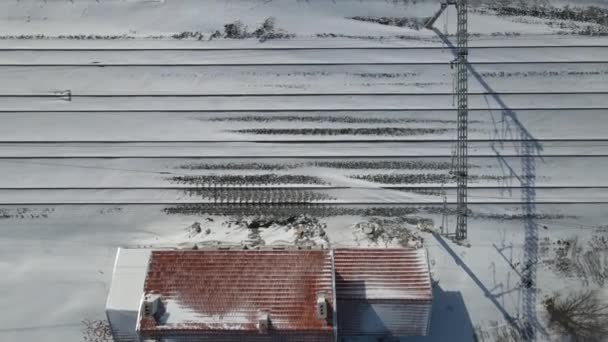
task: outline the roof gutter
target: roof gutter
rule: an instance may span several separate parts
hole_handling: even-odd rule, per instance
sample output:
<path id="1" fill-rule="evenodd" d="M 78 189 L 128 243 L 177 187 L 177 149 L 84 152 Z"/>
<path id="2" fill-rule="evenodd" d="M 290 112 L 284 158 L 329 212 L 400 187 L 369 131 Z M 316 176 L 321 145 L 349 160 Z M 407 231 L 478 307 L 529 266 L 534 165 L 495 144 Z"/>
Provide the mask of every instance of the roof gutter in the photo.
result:
<path id="1" fill-rule="evenodd" d="M 431 305 L 430 312 L 428 315 L 427 319 L 426 334 L 425 336 L 429 336 L 430 334 L 431 327 L 433 306 L 436 305 L 434 300 L 434 296 L 433 292 L 434 288 L 433 284 L 433 280 L 431 276 L 431 267 L 429 257 L 428 248 L 424 249 L 425 258 L 427 262 L 427 273 L 429 277 L 429 283 L 431 286 Z"/>
<path id="2" fill-rule="evenodd" d="M 333 298 L 332 298 L 334 305 L 332 312 L 332 316 L 334 336 L 334 342 L 338 342 L 338 324 L 337 313 L 338 307 L 336 291 L 336 281 L 335 258 L 335 250 L 331 249 L 330 253 L 332 274 L 332 292 Z"/>
<path id="3" fill-rule="evenodd" d="M 116 273 L 118 265 L 118 260 L 120 255 L 121 249 L 120 247 L 119 247 L 116 252 L 114 264 L 112 274 L 112 280 L 110 281 L 114 281 L 114 277 Z M 108 309 L 110 301 L 111 295 L 111 293 L 109 293 L 107 299 L 106 298 L 105 313 L 106 319 L 108 323 L 111 323 L 110 318 L 108 314 Z M 111 332 L 113 338 L 116 339 L 117 334 L 112 324 L 109 324 L 110 332 Z M 111 292 L 111 288 L 110 286 L 110 290 Z"/>

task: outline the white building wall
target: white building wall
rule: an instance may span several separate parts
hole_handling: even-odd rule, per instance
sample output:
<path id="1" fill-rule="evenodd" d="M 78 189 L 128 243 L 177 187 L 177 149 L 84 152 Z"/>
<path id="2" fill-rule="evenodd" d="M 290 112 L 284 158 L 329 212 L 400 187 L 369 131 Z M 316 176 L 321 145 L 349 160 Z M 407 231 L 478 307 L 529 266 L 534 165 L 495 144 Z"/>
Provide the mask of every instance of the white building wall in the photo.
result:
<path id="1" fill-rule="evenodd" d="M 135 342 L 139 341 L 136 330 L 137 320 L 139 310 L 150 256 L 150 250 L 142 249 L 123 249 L 119 248 L 117 252 L 116 257 L 111 286 L 106 304 L 106 314 L 115 342 Z"/>
<path id="2" fill-rule="evenodd" d="M 338 300 L 338 330 L 339 336 L 391 336 L 395 337 L 406 336 L 423 336 L 427 335 L 432 307 L 431 302 L 427 303 L 383 303 L 361 300 Z"/>

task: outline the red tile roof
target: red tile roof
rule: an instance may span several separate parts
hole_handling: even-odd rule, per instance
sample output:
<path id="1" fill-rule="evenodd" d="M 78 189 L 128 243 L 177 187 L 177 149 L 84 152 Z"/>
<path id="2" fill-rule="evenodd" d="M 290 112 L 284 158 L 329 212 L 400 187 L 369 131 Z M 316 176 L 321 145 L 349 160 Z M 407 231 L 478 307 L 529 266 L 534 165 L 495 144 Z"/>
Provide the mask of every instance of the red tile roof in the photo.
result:
<path id="1" fill-rule="evenodd" d="M 430 301 L 432 297 L 431 281 L 425 251 L 420 249 L 335 249 L 336 290 L 337 299 L 359 299 L 425 301 Z"/>
<path id="2" fill-rule="evenodd" d="M 295 332 L 300 331 L 330 333 L 334 330 L 330 317 L 327 321 L 316 319 L 316 300 L 318 294 L 325 293 L 331 308 L 332 304 L 332 269 L 330 251 L 152 251 L 143 293 L 160 295 L 167 312 L 158 322 L 145 318 L 140 321 L 140 332 L 145 336 L 166 335 L 168 330 L 184 333 L 232 331 L 236 333 L 250 331 L 257 333 L 257 318 L 260 310 L 269 311 L 272 335 L 278 331 Z"/>

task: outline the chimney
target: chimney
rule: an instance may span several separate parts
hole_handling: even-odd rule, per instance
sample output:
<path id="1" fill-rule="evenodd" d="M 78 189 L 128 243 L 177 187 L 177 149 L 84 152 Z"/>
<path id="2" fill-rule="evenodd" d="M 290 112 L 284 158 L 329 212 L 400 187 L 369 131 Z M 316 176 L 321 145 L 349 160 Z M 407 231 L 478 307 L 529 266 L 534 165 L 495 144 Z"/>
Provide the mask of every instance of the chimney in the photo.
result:
<path id="1" fill-rule="evenodd" d="M 259 332 L 262 333 L 267 333 L 270 327 L 270 316 L 269 312 L 265 311 L 260 311 L 258 315 L 257 327 Z"/>
<path id="2" fill-rule="evenodd" d="M 316 314 L 318 319 L 321 320 L 327 320 L 328 314 L 328 307 L 326 298 L 324 294 L 320 294 L 317 296 L 316 307 Z"/>
<path id="3" fill-rule="evenodd" d="M 151 317 L 155 319 L 160 310 L 162 304 L 160 300 L 160 295 L 146 294 L 144 298 L 142 312 L 143 310 L 143 317 Z"/>

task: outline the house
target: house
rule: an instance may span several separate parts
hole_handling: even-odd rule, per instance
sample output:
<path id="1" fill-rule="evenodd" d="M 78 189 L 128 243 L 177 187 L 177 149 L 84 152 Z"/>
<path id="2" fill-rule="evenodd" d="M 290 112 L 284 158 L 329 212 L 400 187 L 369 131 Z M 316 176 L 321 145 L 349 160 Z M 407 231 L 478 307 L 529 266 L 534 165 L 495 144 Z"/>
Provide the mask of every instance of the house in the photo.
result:
<path id="1" fill-rule="evenodd" d="M 350 336 L 387 336 L 426 335 L 428 328 L 432 296 L 430 279 L 425 251 L 404 249 L 262 250 L 166 250 L 120 249 L 117 254 L 112 284 L 106 308 L 107 316 L 116 341 L 298 341 L 328 342 Z"/>

